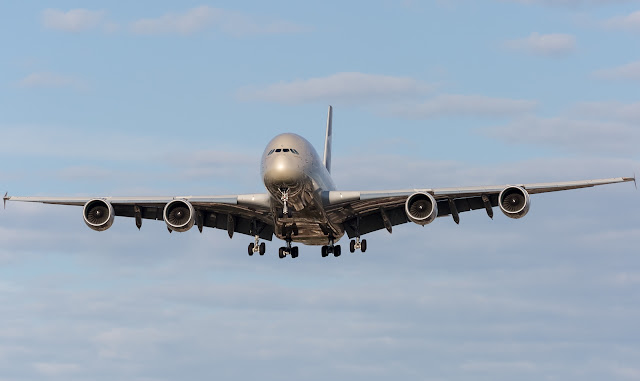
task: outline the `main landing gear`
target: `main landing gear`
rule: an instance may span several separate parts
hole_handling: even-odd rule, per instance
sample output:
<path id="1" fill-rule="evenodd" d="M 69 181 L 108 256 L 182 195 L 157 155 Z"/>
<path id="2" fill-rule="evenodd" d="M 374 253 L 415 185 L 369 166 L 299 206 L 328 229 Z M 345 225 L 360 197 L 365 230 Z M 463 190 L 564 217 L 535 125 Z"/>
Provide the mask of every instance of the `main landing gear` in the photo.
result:
<path id="1" fill-rule="evenodd" d="M 341 247 L 340 245 L 336 245 L 334 244 L 334 240 L 333 238 L 329 238 L 329 244 L 324 246 L 322 246 L 321 251 L 322 257 L 326 257 L 330 254 L 334 254 L 334 257 L 339 257 L 341 254 Z"/>
<path id="2" fill-rule="evenodd" d="M 290 255 L 292 259 L 293 258 L 297 258 L 299 253 L 299 248 L 296 246 L 291 247 L 291 241 L 287 241 L 287 246 L 283 247 L 280 247 L 279 252 L 279 258 L 284 258 L 288 255 Z"/>
<path id="3" fill-rule="evenodd" d="M 260 255 L 264 255 L 266 250 L 265 242 L 261 243 L 259 241 L 259 237 L 257 234 L 255 237 L 255 241 L 254 243 L 250 243 L 248 247 L 248 252 L 249 256 L 251 256 L 255 253 L 259 253 Z"/>
<path id="4" fill-rule="evenodd" d="M 360 240 L 360 237 L 358 237 L 354 240 L 350 240 L 350 252 L 353 253 L 357 250 L 361 250 L 362 253 L 366 252 L 367 247 L 367 243 L 366 239 Z"/>

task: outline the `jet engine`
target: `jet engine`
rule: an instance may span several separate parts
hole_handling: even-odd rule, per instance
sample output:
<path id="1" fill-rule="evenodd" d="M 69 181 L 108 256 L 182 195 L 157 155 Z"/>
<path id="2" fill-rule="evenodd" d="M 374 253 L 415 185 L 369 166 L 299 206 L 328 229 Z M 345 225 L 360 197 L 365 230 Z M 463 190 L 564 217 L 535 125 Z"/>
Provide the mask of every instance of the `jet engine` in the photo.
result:
<path id="1" fill-rule="evenodd" d="M 186 232 L 194 225 L 195 219 L 195 211 L 192 205 L 187 200 L 173 200 L 166 205 L 164 209 L 163 216 L 168 228 L 173 231 L 182 232 Z"/>
<path id="2" fill-rule="evenodd" d="M 98 231 L 104 231 L 111 227 L 114 221 L 115 212 L 112 205 L 108 202 L 102 199 L 94 199 L 89 201 L 84 205 L 83 212 L 83 218 L 87 226 L 93 230 Z"/>
<path id="3" fill-rule="evenodd" d="M 419 192 L 409 196 L 405 204 L 405 212 L 410 221 L 423 226 L 428 224 L 434 221 L 438 214 L 437 203 L 434 197 L 428 193 Z"/>
<path id="4" fill-rule="evenodd" d="M 530 206 L 530 200 L 528 192 L 523 188 L 515 186 L 509 186 L 500 192 L 498 200 L 500 208 L 505 215 L 510 218 L 517 219 L 524 217 L 528 213 Z"/>

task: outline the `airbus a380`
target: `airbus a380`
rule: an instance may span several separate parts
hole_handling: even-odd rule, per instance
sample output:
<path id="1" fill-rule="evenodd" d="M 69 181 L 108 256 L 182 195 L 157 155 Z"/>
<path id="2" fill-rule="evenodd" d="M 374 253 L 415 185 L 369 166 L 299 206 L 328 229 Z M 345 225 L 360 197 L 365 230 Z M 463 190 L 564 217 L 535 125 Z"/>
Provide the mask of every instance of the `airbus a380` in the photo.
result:
<path id="1" fill-rule="evenodd" d="M 343 191 L 336 188 L 331 175 L 332 109 L 329 105 L 323 160 L 309 142 L 299 135 L 286 133 L 277 136 L 268 143 L 261 160 L 261 174 L 267 193 L 216 196 L 65 198 L 57 197 L 22 197 L 4 196 L 4 203 L 14 201 L 83 206 L 83 218 L 88 228 L 102 232 L 112 226 L 115 216 L 133 217 L 139 230 L 143 219 L 164 220 L 169 231 L 186 232 L 195 225 L 201 233 L 205 226 L 226 230 L 231 239 L 235 232 L 251 236 L 255 239 L 248 245 L 248 254 L 265 254 L 265 244 L 259 240 L 272 240 L 273 236 L 285 241 L 285 246 L 279 248 L 279 258 L 298 257 L 299 251 L 293 242 L 322 246 L 321 253 L 323 257 L 341 255 L 341 246 L 336 244 L 345 233 L 350 239 L 350 251 L 366 251 L 367 243 L 361 236 L 385 228 L 390 234 L 394 225 L 412 222 L 423 226 L 433 222 L 437 217 L 450 216 L 459 224 L 459 213 L 482 208 L 493 219 L 493 207 L 498 206 L 507 217 L 517 219 L 525 216 L 530 208 L 530 194 L 575 189 L 615 183 L 635 181 L 635 176 L 582 181 L 447 188 L 435 188 L 371 191 Z"/>

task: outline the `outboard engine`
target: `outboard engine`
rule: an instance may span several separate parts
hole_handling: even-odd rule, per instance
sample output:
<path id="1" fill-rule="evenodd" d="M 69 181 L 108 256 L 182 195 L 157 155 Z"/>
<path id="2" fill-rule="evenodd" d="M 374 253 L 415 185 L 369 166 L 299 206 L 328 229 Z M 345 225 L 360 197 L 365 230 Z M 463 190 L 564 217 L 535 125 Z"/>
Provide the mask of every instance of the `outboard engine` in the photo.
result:
<path id="1" fill-rule="evenodd" d="M 409 196 L 405 204 L 405 212 L 410 221 L 423 226 L 428 224 L 434 221 L 438 214 L 437 203 L 434 197 L 428 193 L 419 192 Z"/>
<path id="2" fill-rule="evenodd" d="M 83 212 L 83 218 L 87 226 L 93 230 L 98 231 L 104 231 L 111 227 L 114 221 L 115 212 L 111 204 L 105 200 L 101 199 L 94 199 L 89 201 L 84 205 Z"/>
<path id="3" fill-rule="evenodd" d="M 523 188 L 515 186 L 509 186 L 500 192 L 498 200 L 500 208 L 505 215 L 510 218 L 517 219 L 524 217 L 528 213 L 530 206 L 530 198 L 528 192 Z"/>
<path id="4" fill-rule="evenodd" d="M 195 211 L 192 205 L 187 200 L 173 200 L 166 205 L 163 213 L 163 217 L 169 229 L 173 231 L 182 232 L 186 232 L 194 225 L 195 219 Z"/>

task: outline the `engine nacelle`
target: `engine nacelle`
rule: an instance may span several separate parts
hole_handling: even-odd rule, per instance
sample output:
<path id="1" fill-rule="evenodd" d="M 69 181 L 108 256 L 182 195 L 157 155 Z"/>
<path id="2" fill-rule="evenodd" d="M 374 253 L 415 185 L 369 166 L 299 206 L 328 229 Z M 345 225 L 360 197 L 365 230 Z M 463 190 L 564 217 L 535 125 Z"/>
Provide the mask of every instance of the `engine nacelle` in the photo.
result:
<path id="1" fill-rule="evenodd" d="M 530 206 L 530 198 L 528 192 L 523 188 L 515 186 L 510 186 L 502 190 L 499 196 L 498 201 L 500 208 L 505 215 L 510 218 L 517 219 L 524 217 L 528 213 Z"/>
<path id="2" fill-rule="evenodd" d="M 181 232 L 185 232 L 194 226 L 195 218 L 195 211 L 192 205 L 187 200 L 173 200 L 166 205 L 163 213 L 163 217 L 169 229 L 173 231 Z"/>
<path id="3" fill-rule="evenodd" d="M 410 221 L 423 226 L 428 224 L 434 221 L 438 214 L 437 203 L 434 197 L 428 193 L 418 192 L 408 197 L 408 198 L 405 204 L 405 212 Z"/>
<path id="4" fill-rule="evenodd" d="M 114 221 L 115 212 L 112 205 L 108 202 L 102 199 L 94 199 L 89 201 L 84 205 L 83 212 L 83 218 L 87 226 L 93 230 L 98 231 L 104 231 L 111 227 Z"/>

